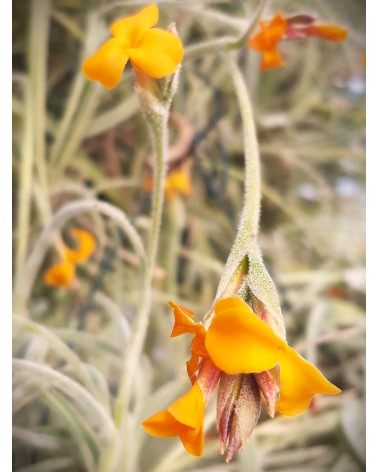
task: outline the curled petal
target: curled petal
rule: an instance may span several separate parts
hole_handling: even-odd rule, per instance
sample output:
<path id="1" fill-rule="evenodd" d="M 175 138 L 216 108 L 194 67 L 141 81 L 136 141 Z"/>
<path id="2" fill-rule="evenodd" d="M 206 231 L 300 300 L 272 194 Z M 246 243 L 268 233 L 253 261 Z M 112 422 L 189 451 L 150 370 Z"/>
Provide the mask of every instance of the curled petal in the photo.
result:
<path id="1" fill-rule="evenodd" d="M 128 51 L 132 64 L 141 70 L 149 76 L 155 78 L 161 78 L 173 74 L 179 66 L 183 56 L 183 47 L 179 37 L 169 32 L 155 28 L 145 32 L 139 42 L 137 48 L 130 48 Z"/>
<path id="2" fill-rule="evenodd" d="M 175 317 L 175 323 L 170 337 L 176 337 L 183 334 L 188 333 L 196 334 L 196 327 L 200 324 L 195 322 L 191 319 L 196 315 L 193 312 L 186 308 L 180 306 L 171 301 L 167 304 L 173 309 L 174 319 Z"/>
<path id="3" fill-rule="evenodd" d="M 208 357 L 208 356 L 205 344 L 206 332 L 204 325 L 194 322 L 191 318 L 195 316 L 193 312 L 186 308 L 180 306 L 171 301 L 170 300 L 169 305 L 173 310 L 175 319 L 175 323 L 170 337 L 175 337 L 187 333 L 193 334 L 195 335 L 191 344 L 191 357 L 187 363 L 187 373 L 193 384 L 195 380 L 195 375 L 198 369 L 200 357 Z"/>
<path id="4" fill-rule="evenodd" d="M 75 279 L 76 273 L 74 264 L 67 261 L 63 261 L 50 267 L 44 272 L 43 279 L 45 284 L 51 286 L 59 286 L 67 288 L 70 287 Z"/>
<path id="5" fill-rule="evenodd" d="M 112 24 L 110 29 L 114 37 L 125 39 L 129 42 L 129 47 L 137 47 L 139 41 L 145 32 L 157 24 L 159 17 L 159 13 L 157 5 L 153 4 L 142 9 L 135 14 L 124 18 L 117 21 Z"/>
<path id="6" fill-rule="evenodd" d="M 105 87 L 109 89 L 113 88 L 120 82 L 124 68 L 129 58 L 128 54 L 126 50 L 128 44 L 125 40 L 118 38 L 112 38 L 105 43 L 95 54 L 90 57 L 83 63 L 82 68 L 85 77 L 90 80 L 95 80 L 101 83 Z"/>
<path id="7" fill-rule="evenodd" d="M 340 393 L 342 391 L 327 380 L 317 368 L 302 357 L 293 348 L 287 347 L 280 357 L 279 363 L 280 365 L 280 376 L 281 388 L 280 399 L 276 405 L 277 411 L 285 415 L 292 416 L 300 413 L 308 407 L 314 395 L 318 393 L 331 395 Z"/>
<path id="8" fill-rule="evenodd" d="M 167 409 L 152 416 L 143 422 L 143 426 L 148 433 L 157 437 L 168 437 L 179 436 L 186 450 L 191 454 L 195 456 L 202 455 L 204 443 L 204 428 L 203 430 L 205 404 L 204 397 L 201 389 L 198 384 L 194 384 L 188 392 L 170 405 Z"/>
<path id="9" fill-rule="evenodd" d="M 78 228 L 73 228 L 70 233 L 76 241 L 76 249 L 71 249 L 65 245 L 64 250 L 64 254 L 67 261 L 73 263 L 77 264 L 86 261 L 93 253 L 95 249 L 96 245 L 96 241 L 92 234 L 82 229 Z"/>

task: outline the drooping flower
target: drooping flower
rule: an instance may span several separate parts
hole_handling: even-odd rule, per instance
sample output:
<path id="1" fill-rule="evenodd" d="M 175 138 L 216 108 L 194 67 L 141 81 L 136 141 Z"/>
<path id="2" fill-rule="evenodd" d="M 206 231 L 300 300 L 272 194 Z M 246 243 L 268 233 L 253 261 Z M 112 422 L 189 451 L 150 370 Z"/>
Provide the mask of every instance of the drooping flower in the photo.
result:
<path id="1" fill-rule="evenodd" d="M 277 14 L 269 21 L 260 20 L 259 25 L 260 31 L 248 40 L 249 47 L 262 54 L 262 59 L 260 65 L 260 70 L 265 70 L 273 68 L 279 68 L 286 65 L 278 49 L 279 42 L 287 40 L 296 40 L 305 39 L 311 37 L 317 37 L 324 40 L 339 42 L 344 41 L 347 36 L 347 31 L 335 25 L 319 25 L 315 24 L 315 17 L 308 14 L 297 14 L 286 17 L 281 14 Z"/>
<path id="2" fill-rule="evenodd" d="M 195 449 L 197 455 L 201 448 L 202 440 L 199 436 L 203 434 L 202 411 L 198 406 L 198 397 L 202 399 L 201 408 L 206 404 L 209 395 L 213 390 L 220 377 L 226 375 L 221 382 L 218 395 L 223 396 L 218 401 L 218 423 L 222 452 L 227 449 L 226 461 L 230 459 L 244 445 L 258 419 L 260 396 L 259 389 L 264 396 L 271 390 L 270 383 L 274 386 L 278 382 L 279 394 L 274 393 L 270 398 L 265 398 L 271 411 L 274 397 L 273 412 L 275 408 L 279 413 L 290 416 L 300 413 L 307 408 L 315 394 L 336 394 L 341 391 L 326 379 L 317 368 L 308 362 L 286 343 L 284 339 L 275 333 L 271 327 L 257 316 L 244 301 L 236 297 L 230 297 L 217 302 L 214 308 L 214 316 L 208 329 L 192 320 L 194 313 L 171 302 L 169 302 L 174 311 L 175 322 L 171 337 L 186 333 L 195 334 L 191 346 L 191 359 L 187 362 L 188 372 L 193 384 L 189 392 L 165 410 L 147 419 L 143 425 L 150 434 L 160 437 L 166 437 L 168 430 L 170 436 L 178 435 L 189 452 Z M 192 435 L 186 435 L 184 441 L 181 429 L 187 420 L 181 420 L 181 414 L 186 418 L 196 418 L 195 429 L 192 423 Z M 278 379 L 272 378 L 272 369 L 279 369 Z M 203 387 L 210 384 L 211 388 L 207 390 Z M 270 388 L 261 388 L 264 384 Z M 189 444 L 192 437 L 194 444 Z M 206 364 L 206 370 L 201 369 Z M 196 400 L 193 401 L 194 391 Z M 202 396 L 198 392 L 198 386 Z"/>
<path id="3" fill-rule="evenodd" d="M 152 28 L 157 24 L 159 17 L 158 5 L 154 4 L 144 8 L 132 16 L 126 17 L 113 23 L 110 28 L 113 37 L 103 44 L 98 51 L 84 62 L 82 67 L 84 75 L 90 80 L 95 80 L 99 82 L 105 87 L 110 89 L 115 87 L 120 82 L 124 68 L 129 60 L 134 68 L 141 71 L 150 77 L 158 79 L 173 74 L 179 66 L 183 56 L 183 48 L 179 37 L 172 33 L 158 28 Z"/>
<path id="4" fill-rule="evenodd" d="M 94 252 L 96 245 L 95 239 L 91 233 L 79 228 L 72 228 L 70 232 L 72 237 L 76 242 L 76 246 L 74 250 L 63 243 L 61 245 L 61 260 L 55 264 L 46 269 L 43 275 L 44 283 L 50 286 L 59 286 L 69 288 L 75 280 L 76 276 L 76 265 L 86 261 Z"/>

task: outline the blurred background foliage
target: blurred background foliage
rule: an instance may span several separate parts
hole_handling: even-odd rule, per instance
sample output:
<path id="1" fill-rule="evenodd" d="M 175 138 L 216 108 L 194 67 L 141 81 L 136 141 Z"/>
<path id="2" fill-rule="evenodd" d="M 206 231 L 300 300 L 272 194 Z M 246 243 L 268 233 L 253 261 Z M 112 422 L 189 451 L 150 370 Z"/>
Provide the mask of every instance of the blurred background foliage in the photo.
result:
<path id="1" fill-rule="evenodd" d="M 203 316 L 213 299 L 222 269 L 234 239 L 243 197 L 243 143 L 239 110 L 221 51 L 184 58 L 171 124 L 170 169 L 185 163 L 191 174 L 192 196 L 169 198 L 165 208 L 158 267 L 155 271 L 153 312 L 145 352 L 138 371 L 134 411 L 136 426 L 134 450 L 140 471 L 352 472 L 364 470 L 365 316 L 365 2 L 353 0 L 271 1 L 263 17 L 269 18 L 275 13 L 314 12 L 322 23 L 340 24 L 349 30 L 348 40 L 340 45 L 315 39 L 281 44 L 287 67 L 265 72 L 258 71 L 260 57 L 246 46 L 235 52 L 249 88 L 257 122 L 263 173 L 263 196 L 259 239 L 266 263 L 280 293 L 290 343 L 344 391 L 340 396 L 316 398 L 309 410 L 297 417 L 269 419 L 264 411 L 247 447 L 228 465 L 219 454 L 214 406 L 208 408 L 205 454 L 200 460 L 187 455 L 178 440 L 161 440 L 145 435 L 139 421 L 168 404 L 187 384 L 185 368 L 189 339 L 169 339 L 172 321 L 167 303 L 170 298 Z M 150 196 L 144 184 L 151 174 L 151 152 L 147 132 L 133 88 L 134 78 L 128 66 L 121 84 L 111 92 L 85 80 L 79 65 L 107 36 L 110 21 L 138 10 L 143 2 L 122 1 L 14 0 L 13 175 L 14 196 L 15 282 L 22 286 L 26 260 L 39 238 L 44 227 L 66 203 L 93 197 L 113 204 L 125 212 L 143 237 L 148 229 Z M 113 220 L 92 212 L 74 217 L 64 228 L 63 236 L 72 225 L 85 228 L 95 234 L 98 246 L 93 257 L 79 268 L 75 285 L 69 289 L 43 285 L 43 270 L 57 260 L 53 246 L 48 247 L 27 300 L 26 313 L 15 313 L 14 356 L 20 361 L 14 373 L 14 471 L 95 471 L 108 434 L 103 423 L 75 393 L 79 384 L 110 418 L 129 332 L 140 292 L 137 258 L 128 239 Z M 174 20 L 185 47 L 213 38 L 240 35 L 260 2 L 254 1 L 200 1 L 159 1 L 162 28 Z"/>

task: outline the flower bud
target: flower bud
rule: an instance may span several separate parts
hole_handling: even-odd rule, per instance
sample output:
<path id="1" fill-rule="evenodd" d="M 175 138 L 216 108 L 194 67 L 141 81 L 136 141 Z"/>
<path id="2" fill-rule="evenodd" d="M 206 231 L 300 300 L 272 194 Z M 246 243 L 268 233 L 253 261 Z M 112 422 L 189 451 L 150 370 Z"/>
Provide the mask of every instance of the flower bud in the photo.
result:
<path id="1" fill-rule="evenodd" d="M 279 399 L 280 391 L 279 366 L 277 366 L 272 369 L 259 373 L 255 374 L 256 381 L 265 399 L 269 416 L 272 418 L 275 416 L 276 404 Z"/>
<path id="2" fill-rule="evenodd" d="M 308 13 L 297 13 L 286 17 L 286 20 L 289 26 L 303 26 L 311 24 L 315 22 L 317 18 L 313 15 Z"/>
<path id="3" fill-rule="evenodd" d="M 229 462 L 240 448 L 244 448 L 246 442 L 249 438 L 259 418 L 261 409 L 261 398 L 258 385 L 253 374 L 247 374 L 229 375 L 222 372 L 220 380 L 217 399 L 217 425 L 219 432 L 221 451 L 222 455 L 226 451 L 226 462 Z"/>

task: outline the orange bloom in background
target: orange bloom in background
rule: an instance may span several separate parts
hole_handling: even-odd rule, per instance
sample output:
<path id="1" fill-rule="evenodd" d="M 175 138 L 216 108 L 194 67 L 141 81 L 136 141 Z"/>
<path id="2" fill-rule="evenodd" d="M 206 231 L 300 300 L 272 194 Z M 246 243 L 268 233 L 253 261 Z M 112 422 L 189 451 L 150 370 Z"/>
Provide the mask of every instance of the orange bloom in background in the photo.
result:
<path id="1" fill-rule="evenodd" d="M 76 264 L 87 261 L 93 253 L 95 249 L 96 245 L 96 241 L 92 234 L 83 229 L 77 228 L 72 228 L 70 233 L 76 242 L 76 246 L 74 250 L 65 245 L 64 246 L 64 255 L 66 260 L 72 263 Z"/>
<path id="2" fill-rule="evenodd" d="M 52 266 L 51 266 L 44 272 L 43 279 L 45 284 L 49 286 L 59 286 L 69 288 L 72 284 L 76 276 L 76 272 L 75 265 L 68 261 L 64 260 Z"/>
<path id="3" fill-rule="evenodd" d="M 278 44 L 283 40 L 287 27 L 287 21 L 282 15 L 278 14 L 269 22 L 261 20 L 259 24 L 261 31 L 255 36 L 249 39 L 248 44 L 249 46 L 262 54 L 262 58 L 260 66 L 260 70 L 264 70 L 283 67 L 285 64 L 280 53 L 277 48 Z"/>
<path id="4" fill-rule="evenodd" d="M 76 242 L 76 248 L 72 249 L 63 243 L 62 244 L 62 260 L 56 264 L 47 268 L 43 275 L 44 284 L 51 286 L 59 286 L 69 288 L 73 283 L 76 277 L 76 265 L 86 261 L 94 252 L 96 245 L 96 241 L 92 234 L 80 228 L 72 228 L 70 232 L 71 235 Z"/>
<path id="5" fill-rule="evenodd" d="M 192 193 L 192 189 L 190 177 L 186 171 L 180 170 L 175 170 L 168 175 L 165 184 L 165 194 L 168 200 L 175 196 L 180 195 L 185 197 L 189 197 Z"/>
<path id="6" fill-rule="evenodd" d="M 153 27 L 157 24 L 159 17 L 158 5 L 154 4 L 144 8 L 134 15 L 121 19 L 113 23 L 110 28 L 113 37 L 106 42 L 98 51 L 83 63 L 82 70 L 87 79 L 99 81 L 104 87 L 112 89 L 120 82 L 124 68 L 129 60 L 134 68 L 139 69 L 150 77 L 158 79 L 173 74 L 179 66 L 183 56 L 183 47 L 180 38 L 173 33 Z"/>
<path id="7" fill-rule="evenodd" d="M 249 39 L 248 43 L 249 47 L 262 54 L 262 59 L 260 65 L 260 70 L 265 70 L 273 68 L 279 68 L 286 65 L 277 47 L 281 41 L 305 39 L 311 37 L 317 37 L 324 40 L 339 42 L 345 41 L 348 31 L 335 25 L 316 25 L 314 16 L 307 14 L 298 14 L 286 17 L 281 14 L 277 14 L 269 22 L 261 20 L 259 23 L 260 31 L 254 36 Z"/>
<path id="8" fill-rule="evenodd" d="M 261 388 L 261 374 L 269 375 L 272 369 L 279 365 L 279 392 L 275 407 L 280 414 L 291 416 L 300 413 L 308 407 L 315 394 L 338 394 L 340 390 L 326 379 L 317 368 L 305 360 L 252 311 L 248 304 L 236 297 L 230 297 L 217 302 L 214 308 L 214 317 L 207 331 L 202 323 L 197 323 L 192 320 L 194 313 L 171 302 L 169 302 L 174 311 L 175 323 L 171 337 L 186 333 L 195 334 L 191 346 L 192 357 L 187 363 L 189 375 L 193 383 L 190 391 L 163 411 L 154 415 L 143 422 L 144 428 L 151 434 L 158 437 L 179 436 L 188 452 L 194 455 L 202 454 L 203 434 L 203 415 L 202 410 L 215 387 L 221 375 L 236 376 L 227 383 L 236 386 L 238 381 L 237 376 L 241 374 L 254 374 L 255 379 L 249 378 L 251 385 L 249 398 L 253 400 L 255 411 L 260 412 L 256 407 L 260 398 L 256 382 L 264 396 L 265 390 Z M 225 432 L 232 450 L 227 453 L 226 460 L 230 459 L 240 447 L 244 446 L 247 436 L 238 437 L 235 443 L 235 436 L 243 432 L 243 425 L 249 419 L 242 416 L 238 420 L 237 426 Z M 248 406 L 241 396 L 228 405 L 229 415 L 234 415 L 233 403 L 245 410 Z M 225 449 L 224 430 L 220 431 L 222 450 Z M 223 425 L 218 417 L 218 427 L 228 428 L 227 424 Z M 253 425 L 248 430 L 248 438 L 253 428 Z M 199 358 L 204 359 L 199 365 Z M 199 367 L 197 377 L 194 376 Z M 189 426 L 189 417 L 192 422 Z"/>
<path id="9" fill-rule="evenodd" d="M 181 196 L 186 197 L 190 197 L 192 193 L 192 185 L 188 166 L 181 166 L 181 167 L 170 172 L 168 174 L 165 181 L 165 185 L 164 189 L 165 197 L 169 200 L 175 197 Z M 152 192 L 153 188 L 153 178 L 150 177 L 145 181 L 144 188 L 147 192 Z"/>

